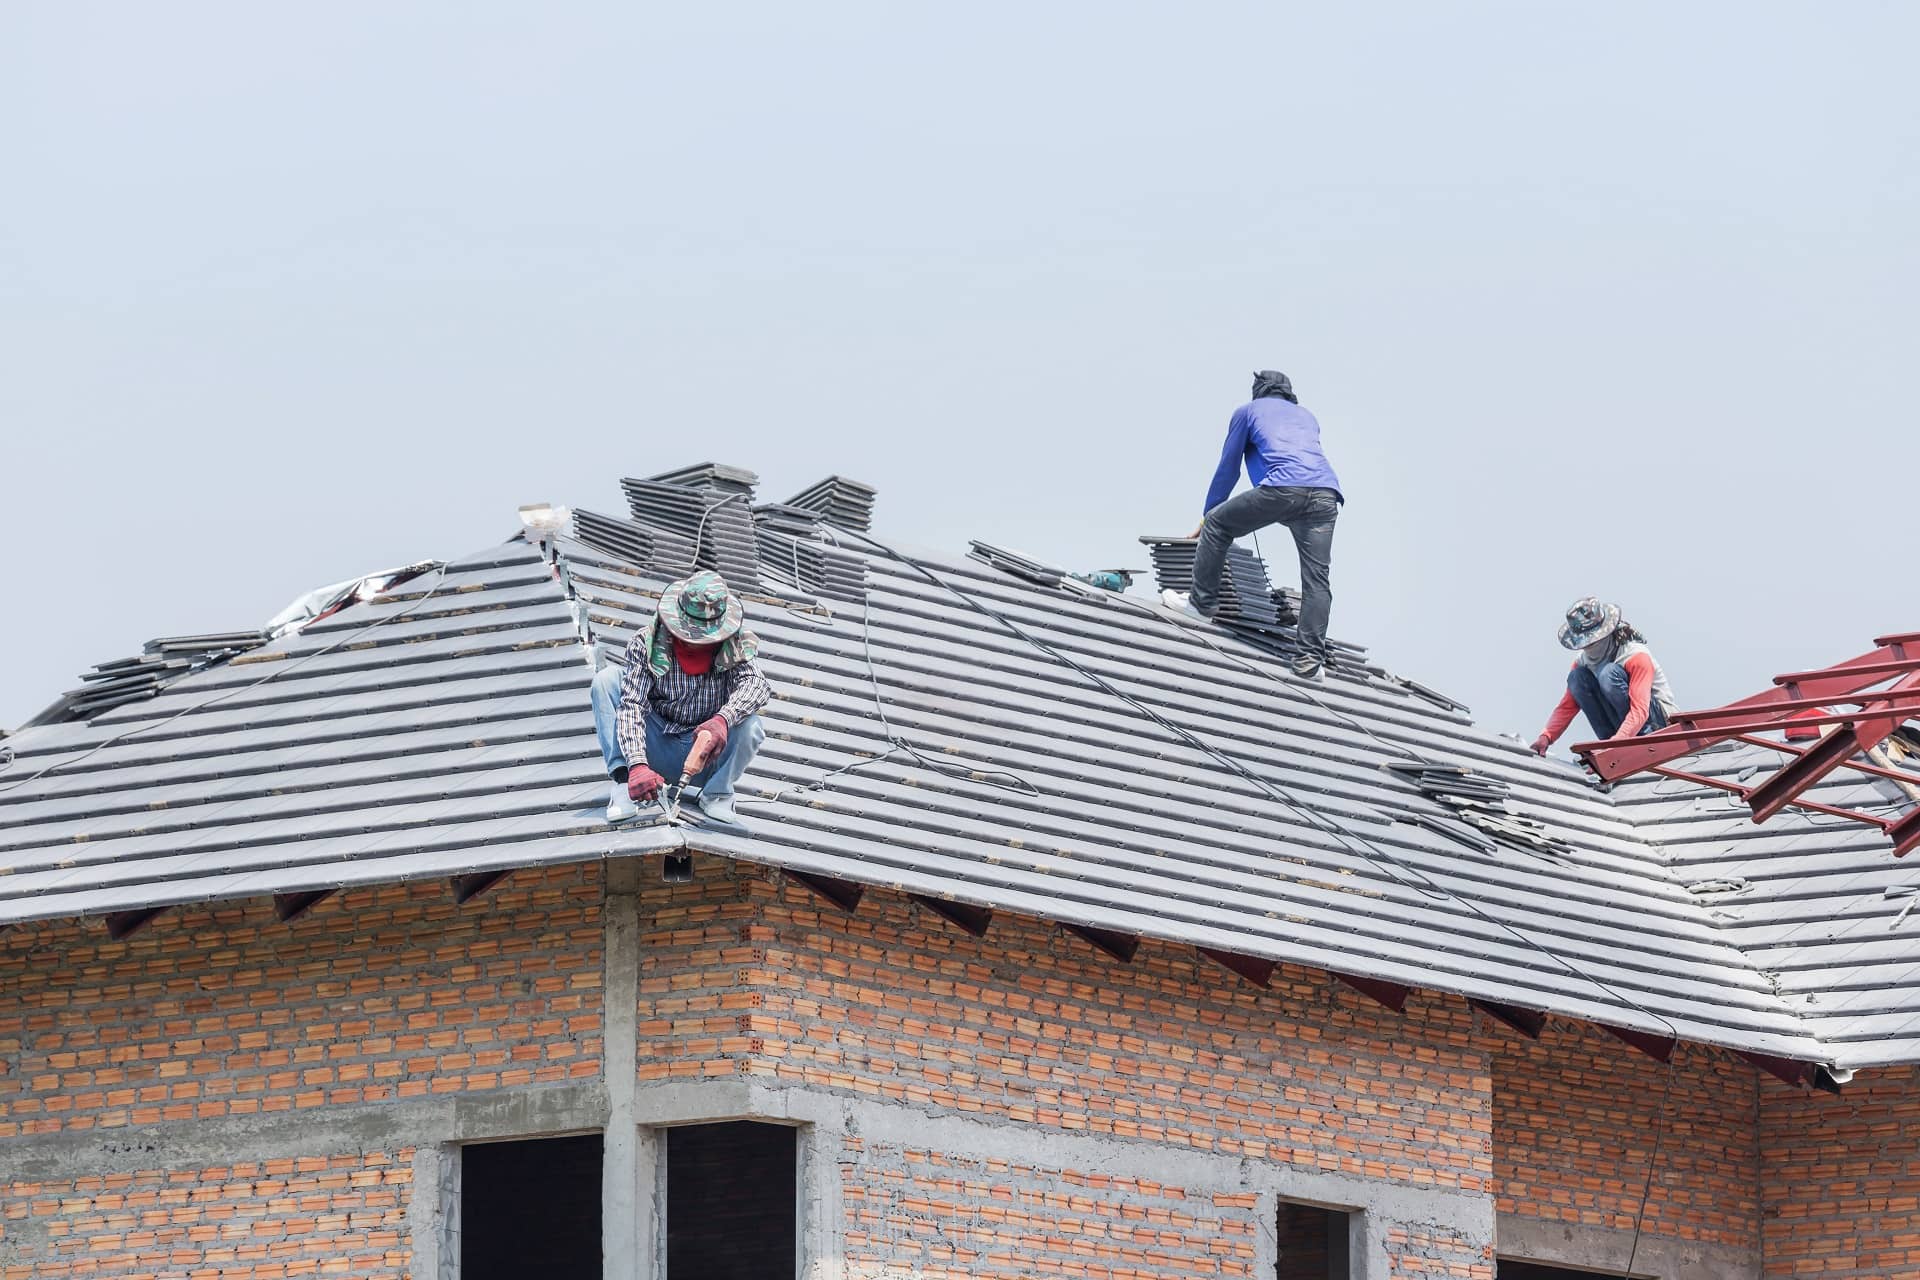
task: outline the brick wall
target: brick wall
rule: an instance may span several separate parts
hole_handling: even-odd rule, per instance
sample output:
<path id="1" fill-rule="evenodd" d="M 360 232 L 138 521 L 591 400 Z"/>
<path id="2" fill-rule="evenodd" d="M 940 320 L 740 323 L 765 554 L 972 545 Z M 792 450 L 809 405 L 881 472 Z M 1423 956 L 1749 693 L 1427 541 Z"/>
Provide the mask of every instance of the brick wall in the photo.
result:
<path id="1" fill-rule="evenodd" d="M 1920 1276 L 1920 1069 L 1910 1067 L 1859 1074 L 1839 1096 L 1795 1091 L 1768 1079 L 1761 1091 L 1759 1144 L 1763 1161 L 1764 1241 L 1765 1274 L 1769 1277 L 1819 1276 L 1839 1280 Z"/>
<path id="2" fill-rule="evenodd" d="M 1751 1250 L 1758 1242 L 1760 1153 L 1756 1137 L 1758 1086 L 1755 1070 L 1730 1054 L 1691 1045 L 1677 1047 L 1672 1070 L 1598 1028 L 1552 1019 L 1539 1042 L 1493 1028 L 1493 1145 L 1499 1211 L 1552 1222 L 1632 1230 L 1645 1181 L 1657 1126 L 1662 1137 L 1644 1224 L 1645 1233 Z"/>
<path id="3" fill-rule="evenodd" d="M 1133 965 L 1116 962 L 1078 940 L 1030 919 L 996 917 L 986 938 L 974 938 L 899 894 L 872 892 L 851 917 L 753 867 L 701 860 L 697 874 L 706 891 L 662 885 L 643 892 L 640 1076 L 645 1081 L 739 1074 L 1071 1131 L 1142 1138 L 1203 1150 L 1416 1185 L 1489 1192 L 1493 1183 L 1487 1065 L 1462 1002 L 1416 996 L 1402 1017 L 1310 971 L 1282 967 L 1265 992 L 1179 947 L 1143 944 Z"/>
<path id="4" fill-rule="evenodd" d="M 1311 971 L 1282 967 L 1263 992 L 1182 948 L 1146 943 L 1129 966 L 1039 922 L 1002 915 L 977 939 L 902 895 L 874 890 L 851 917 L 768 871 L 703 857 L 692 885 L 642 884 L 639 1083 L 733 1077 L 1015 1124 L 1057 1134 L 1108 1136 L 1421 1188 L 1494 1196 L 1506 1213 L 1593 1227 L 1630 1228 L 1667 1070 L 1599 1031 L 1556 1021 L 1538 1044 L 1476 1021 L 1462 1001 L 1417 994 L 1399 1016 Z M 73 1132 L 594 1081 L 600 1068 L 601 869 L 519 872 L 480 902 L 457 908 L 441 883 L 346 893 L 289 927 L 262 900 L 175 912 L 125 943 L 110 943 L 97 923 L 26 926 L 0 936 L 0 1143 Z M 1761 1154 L 1784 1171 L 1765 1184 L 1771 1274 L 1888 1275 L 1916 1259 L 1915 1084 L 1909 1072 L 1858 1081 L 1842 1099 L 1792 1097 L 1726 1054 L 1681 1046 L 1646 1230 L 1669 1238 L 1751 1248 L 1761 1236 Z M 1070 1168 L 999 1170 L 972 1154 L 891 1147 L 841 1170 L 851 1256 L 862 1265 L 988 1275 L 1044 1236 L 1069 1275 L 1246 1275 L 1257 1227 L 1253 1199 L 1173 1186 L 1118 1185 Z M 167 1170 L 85 1185 L 15 1187 L 7 1203 L 36 1205 L 32 1232 L 12 1234 L 15 1251 L 123 1233 L 129 1211 L 112 1196 L 178 1195 L 177 1180 L 208 1186 L 209 1204 L 247 1203 L 281 1253 L 311 1242 L 306 1216 L 404 1211 L 404 1156 L 374 1154 L 389 1202 L 341 1208 L 257 1189 L 285 1171 Z M 1387 1223 L 1383 1235 L 1396 1275 L 1489 1277 L 1486 1250 L 1437 1224 Z M 283 1258 L 221 1253 L 235 1275 Z M 241 1246 L 204 1234 L 175 1249 Z"/>
<path id="5" fill-rule="evenodd" d="M 58 1185 L 30 1182 L 0 1183 L 0 1280 L 65 1280 L 70 1277 L 218 1277 L 222 1280 L 285 1280 L 295 1276 L 339 1275 L 364 1280 L 406 1277 L 409 1250 L 405 1227 L 412 1151 L 277 1160 L 192 1170 L 152 1170 L 90 1177 Z"/>
<path id="6" fill-rule="evenodd" d="M 848 1277 L 911 1276 L 928 1280 L 962 1280 L 979 1277 L 1019 1280 L 1037 1275 L 1082 1277 L 1086 1280 L 1174 1280 L 1181 1277 L 1253 1277 L 1258 1230 L 1255 1195 L 1191 1195 L 1179 1187 L 996 1160 L 982 1160 L 850 1139 L 840 1169 L 846 1220 L 846 1260 Z"/>
<path id="7" fill-rule="evenodd" d="M 349 892 L 290 925 L 277 922 L 267 899 L 174 911 L 122 943 L 109 941 L 98 921 L 25 925 L 0 934 L 0 1140 L 60 1132 L 390 1101 L 447 1092 L 526 1087 L 599 1077 L 602 980 L 599 867 L 589 866 L 517 873 L 482 901 L 456 907 L 443 881 Z"/>

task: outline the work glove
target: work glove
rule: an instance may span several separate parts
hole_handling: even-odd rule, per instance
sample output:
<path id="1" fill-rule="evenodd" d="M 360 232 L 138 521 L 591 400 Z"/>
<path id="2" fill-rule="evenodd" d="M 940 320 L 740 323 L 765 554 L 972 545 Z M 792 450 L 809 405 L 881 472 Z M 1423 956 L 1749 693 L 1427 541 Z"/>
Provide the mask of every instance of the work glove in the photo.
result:
<path id="1" fill-rule="evenodd" d="M 665 784 L 665 779 L 645 764 L 630 768 L 627 786 L 630 797 L 635 803 L 644 804 L 654 801 Z"/>
<path id="2" fill-rule="evenodd" d="M 1543 733 L 1533 743 L 1531 748 L 1536 755 L 1545 756 L 1552 744 L 1547 735 Z"/>
<path id="3" fill-rule="evenodd" d="M 695 730 L 695 741 L 685 766 L 687 777 L 699 773 L 717 753 L 724 749 L 728 735 L 727 722 L 717 715 L 701 723 Z"/>

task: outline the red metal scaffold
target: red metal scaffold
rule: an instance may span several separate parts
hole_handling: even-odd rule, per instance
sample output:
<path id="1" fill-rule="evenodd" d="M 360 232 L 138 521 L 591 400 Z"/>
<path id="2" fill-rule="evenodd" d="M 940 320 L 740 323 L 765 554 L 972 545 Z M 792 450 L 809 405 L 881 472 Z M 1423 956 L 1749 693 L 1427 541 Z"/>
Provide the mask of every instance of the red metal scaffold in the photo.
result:
<path id="1" fill-rule="evenodd" d="M 1888 836 L 1898 857 L 1920 845 L 1920 804 L 1892 818 L 1802 799 L 1802 795 L 1838 767 L 1895 780 L 1910 794 L 1918 776 L 1855 757 L 1875 751 L 1907 719 L 1920 717 L 1920 631 L 1879 637 L 1873 651 L 1826 669 L 1778 675 L 1772 689 L 1717 709 L 1676 714 L 1667 728 L 1634 738 L 1581 743 L 1572 748 L 1608 783 L 1644 771 L 1739 794 L 1760 824 L 1790 805 L 1877 827 Z M 1790 756 L 1777 771 L 1750 787 L 1672 767 L 1670 762 L 1730 740 Z M 1804 748 L 1758 736 L 1784 729 L 1826 726 L 1815 745 Z"/>

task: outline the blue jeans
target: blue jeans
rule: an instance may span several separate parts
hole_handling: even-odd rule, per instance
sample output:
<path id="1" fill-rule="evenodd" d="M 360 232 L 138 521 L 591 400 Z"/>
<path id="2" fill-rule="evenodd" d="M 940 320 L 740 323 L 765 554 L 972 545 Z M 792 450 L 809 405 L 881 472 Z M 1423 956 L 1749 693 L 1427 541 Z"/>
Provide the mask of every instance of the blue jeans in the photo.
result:
<path id="1" fill-rule="evenodd" d="M 1630 710 L 1629 675 L 1620 664 L 1610 662 L 1591 667 L 1578 662 L 1568 676 L 1568 690 L 1585 715 L 1596 740 L 1611 738 L 1618 732 Z M 1658 703 L 1650 698 L 1647 719 L 1639 732 L 1644 735 L 1667 726 L 1667 715 Z"/>
<path id="2" fill-rule="evenodd" d="M 725 745 L 690 782 L 708 798 L 732 797 L 735 786 L 766 737 L 759 716 L 752 714 L 730 729 Z M 590 694 L 598 743 L 610 778 L 628 766 L 618 743 L 617 716 L 621 701 L 622 668 L 609 664 L 595 675 Z M 677 781 L 694 742 L 695 732 L 669 733 L 652 714 L 645 717 L 647 765 L 670 783 Z"/>

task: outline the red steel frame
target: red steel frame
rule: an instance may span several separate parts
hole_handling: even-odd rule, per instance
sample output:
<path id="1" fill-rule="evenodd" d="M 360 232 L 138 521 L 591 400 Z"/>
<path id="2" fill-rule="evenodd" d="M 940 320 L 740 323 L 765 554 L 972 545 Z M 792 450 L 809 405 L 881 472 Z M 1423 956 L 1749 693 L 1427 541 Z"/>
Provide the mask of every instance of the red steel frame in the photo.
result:
<path id="1" fill-rule="evenodd" d="M 1920 631 L 1879 637 L 1874 650 L 1832 667 L 1777 676 L 1772 689 L 1717 709 L 1677 714 L 1665 729 L 1630 739 L 1580 743 L 1572 747 L 1602 779 L 1610 782 L 1645 771 L 1739 794 L 1749 806 L 1758 824 L 1790 805 L 1874 826 L 1890 837 L 1896 857 L 1920 846 L 1920 804 L 1895 817 L 1883 817 L 1802 799 L 1803 794 L 1839 767 L 1912 784 L 1917 777 L 1853 758 L 1876 747 L 1909 718 L 1920 718 Z M 1727 740 L 1765 748 L 1790 757 L 1777 771 L 1750 788 L 1671 766 L 1670 762 Z M 1789 727 L 1827 727 L 1816 743 L 1804 749 L 1757 735 Z"/>

